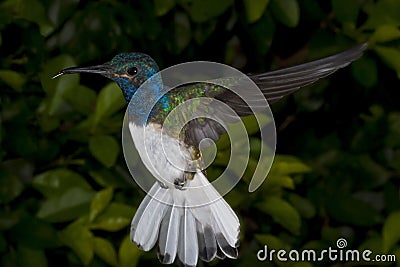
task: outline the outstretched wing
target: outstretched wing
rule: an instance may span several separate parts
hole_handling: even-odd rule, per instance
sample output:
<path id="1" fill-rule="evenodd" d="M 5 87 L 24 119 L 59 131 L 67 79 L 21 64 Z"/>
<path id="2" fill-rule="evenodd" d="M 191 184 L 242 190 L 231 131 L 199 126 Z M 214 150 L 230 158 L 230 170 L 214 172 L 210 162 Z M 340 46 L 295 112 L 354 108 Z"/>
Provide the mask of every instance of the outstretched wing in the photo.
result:
<path id="1" fill-rule="evenodd" d="M 329 75 L 341 68 L 345 67 L 360 57 L 365 49 L 367 48 L 367 44 L 365 43 L 340 53 L 324 58 L 299 65 L 277 70 L 254 75 L 249 75 L 249 78 L 254 81 L 270 104 L 275 102 L 284 97 L 295 92 L 301 88 Z M 233 107 L 242 116 L 253 114 L 248 107 L 238 96 L 229 91 L 225 91 L 221 94 L 216 96 L 217 99 L 224 99 L 224 102 Z M 256 102 L 253 106 L 257 106 Z"/>
<path id="2" fill-rule="evenodd" d="M 299 89 L 331 74 L 341 68 L 345 67 L 355 60 L 359 58 L 367 47 L 366 43 L 360 45 L 345 51 L 322 59 L 287 68 L 254 75 L 249 75 L 249 77 L 259 88 L 269 103 L 275 102 L 287 95 L 291 94 Z M 202 139 L 210 138 L 216 142 L 225 131 L 221 124 L 211 119 L 203 118 L 199 118 L 190 121 L 183 129 L 185 142 L 190 145 L 197 146 Z M 197 85 L 196 90 L 192 90 L 193 97 L 211 97 L 223 102 L 230 106 L 239 116 L 244 116 L 254 114 L 249 107 L 238 95 L 229 90 L 221 88 L 212 90 Z M 219 114 L 223 120 L 235 120 L 230 116 L 222 113 L 210 104 L 206 114 Z M 188 88 L 176 88 L 168 93 L 170 99 L 176 99 L 181 90 L 188 90 Z M 256 99 L 250 104 L 253 108 L 265 103 L 265 101 L 258 102 Z M 246 88 L 238 88 L 241 90 L 246 90 Z M 160 106 L 155 109 L 162 109 Z M 202 86 L 210 86 L 206 84 Z"/>

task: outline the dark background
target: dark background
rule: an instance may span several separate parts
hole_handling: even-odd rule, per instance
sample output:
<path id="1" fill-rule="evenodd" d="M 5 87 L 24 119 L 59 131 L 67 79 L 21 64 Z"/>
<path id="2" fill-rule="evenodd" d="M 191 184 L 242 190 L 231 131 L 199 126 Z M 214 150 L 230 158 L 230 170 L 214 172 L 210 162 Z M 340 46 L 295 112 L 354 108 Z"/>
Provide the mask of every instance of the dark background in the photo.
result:
<path id="1" fill-rule="evenodd" d="M 134 183 L 124 161 L 121 144 L 121 128 L 125 105 L 120 90 L 106 79 L 90 75 L 73 75 L 51 80 L 52 76 L 64 67 L 104 63 L 120 52 L 134 51 L 148 53 L 158 62 L 161 69 L 179 63 L 197 60 L 207 60 L 229 64 L 245 72 L 257 73 L 305 62 L 339 52 L 363 42 L 369 41 L 369 49 L 357 62 L 273 105 L 278 134 L 277 155 L 268 178 L 260 189 L 251 194 L 246 191 L 255 165 L 250 165 L 242 181 L 226 198 L 239 215 L 242 224 L 240 254 L 237 260 L 219 260 L 198 265 L 273 266 L 353 266 L 356 262 L 258 262 L 255 253 L 265 245 L 277 249 L 336 248 L 336 240 L 341 237 L 347 239 L 347 249 L 371 249 L 374 254 L 394 254 L 400 259 L 400 203 L 399 199 L 400 157 L 400 2 L 396 0 L 222 0 L 218 1 L 204 0 L 102 1 L 84 1 L 8 0 L 0 3 L 0 103 L 1 107 L 0 192 L 0 244 L 1 266 L 114 266 L 129 267 L 159 264 L 155 252 L 142 253 L 128 239 L 130 221 L 144 194 Z M 246 122 L 253 135 L 251 139 L 253 162 L 258 158 L 259 138 L 249 118 Z M 221 171 L 230 153 L 220 153 L 217 163 L 209 169 L 210 176 Z"/>

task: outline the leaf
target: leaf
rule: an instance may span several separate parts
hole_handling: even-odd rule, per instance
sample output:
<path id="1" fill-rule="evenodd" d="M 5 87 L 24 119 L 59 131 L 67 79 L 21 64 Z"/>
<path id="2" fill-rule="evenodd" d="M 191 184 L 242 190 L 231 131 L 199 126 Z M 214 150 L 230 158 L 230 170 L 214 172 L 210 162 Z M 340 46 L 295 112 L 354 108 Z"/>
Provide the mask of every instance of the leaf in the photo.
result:
<path id="1" fill-rule="evenodd" d="M 297 235 L 300 232 L 301 220 L 300 216 L 296 209 L 290 204 L 284 200 L 277 197 L 267 197 L 263 202 L 257 205 L 260 210 L 270 215 L 273 219 L 276 222 L 288 230 L 292 233 Z"/>
<path id="2" fill-rule="evenodd" d="M 115 173 L 110 170 L 106 168 L 101 168 L 103 169 L 89 171 L 89 174 L 98 184 L 104 187 L 123 188 L 125 188 L 128 184 L 129 186 L 129 181 L 125 181 L 127 180 L 121 178 L 119 175 L 115 175 Z"/>
<path id="3" fill-rule="evenodd" d="M 268 15 L 267 16 L 263 16 L 254 24 L 250 25 L 249 32 L 249 37 L 256 47 L 257 51 L 260 55 L 266 55 L 269 51 L 271 46 L 274 39 L 276 27 L 272 16 Z"/>
<path id="4" fill-rule="evenodd" d="M 18 257 L 18 266 L 31 267 L 36 267 L 38 266 L 45 267 L 48 265 L 46 256 L 43 250 L 34 249 L 22 246 L 19 246 L 18 249 L 17 253 Z"/>
<path id="5" fill-rule="evenodd" d="M 9 211 L 5 211 L 4 209 L 0 211 L 0 231 L 8 230 L 9 229 L 19 222 L 21 215 L 21 211 L 19 210 Z"/>
<path id="6" fill-rule="evenodd" d="M 197 43 L 197 44 L 201 45 L 204 44 L 205 40 L 206 42 L 210 36 L 215 30 L 217 25 L 216 21 L 213 20 L 206 23 L 198 24 L 195 27 L 195 29 L 193 33 L 193 37 Z"/>
<path id="7" fill-rule="evenodd" d="M 98 136 L 94 136 L 89 139 L 89 149 L 92 155 L 100 162 L 105 166 L 109 168 L 110 167 L 114 165 L 117 159 L 119 152 L 119 146 L 118 144 L 112 136 L 106 135 L 102 135 Z"/>
<path id="8" fill-rule="evenodd" d="M 382 43 L 391 41 L 400 38 L 400 31 L 397 26 L 392 25 L 388 24 L 390 25 L 383 25 L 378 27 L 372 35 L 369 40 L 370 43 Z"/>
<path id="9" fill-rule="evenodd" d="M 217 1 L 211 0 L 181 0 L 180 3 L 183 7 L 189 14 L 193 21 L 197 23 L 201 23 L 205 22 L 222 14 L 233 4 L 233 0 L 221 0 Z"/>
<path id="10" fill-rule="evenodd" d="M 162 16 L 168 13 L 176 4 L 176 0 L 154 0 L 155 12 L 157 16 Z"/>
<path id="11" fill-rule="evenodd" d="M 361 28 L 368 29 L 374 29 L 380 26 L 385 25 L 392 25 L 396 27 L 400 26 L 400 5 L 398 4 L 398 0 L 381 0 L 377 1 L 367 9 L 368 18 L 366 22 Z"/>
<path id="12" fill-rule="evenodd" d="M 185 13 L 180 12 L 176 12 L 174 17 L 175 31 L 175 41 L 177 49 L 175 52 L 179 54 L 183 49 L 185 49 L 190 42 L 192 37 L 191 31 L 190 24 L 188 17 Z"/>
<path id="13" fill-rule="evenodd" d="M 26 81 L 27 80 L 25 75 L 22 74 L 11 70 L 0 70 L 0 80 L 1 80 L 12 88 L 18 92 L 21 92 L 24 85 L 25 85 Z"/>
<path id="14" fill-rule="evenodd" d="M 93 196 L 93 193 L 79 187 L 72 187 L 64 192 L 59 198 L 54 197 L 49 199 L 43 203 L 37 214 L 38 217 L 45 219 L 51 222 L 62 222 L 71 220 L 83 215 L 87 213 L 89 209 L 90 202 Z"/>
<path id="15" fill-rule="evenodd" d="M 81 188 L 90 191 L 91 187 L 81 175 L 68 169 L 61 168 L 57 169 L 54 169 L 40 174 L 34 177 L 33 184 L 34 188 L 39 191 L 48 198 L 58 197 L 62 194 L 67 190 L 74 187 L 77 188 Z"/>
<path id="16" fill-rule="evenodd" d="M 47 35 L 53 30 L 53 26 L 50 21 L 46 13 L 46 11 L 43 5 L 40 1 L 36 0 L 21 0 L 19 1 L 6 1 L 3 5 L 3 7 L 6 7 L 9 11 L 16 18 L 22 19 L 36 23 L 40 27 L 40 31 L 43 36 Z"/>
<path id="17" fill-rule="evenodd" d="M 16 175 L 5 171 L 4 170 L 0 170 L 0 177 L 1 175 L 0 184 L 0 204 L 4 204 L 8 203 L 12 201 L 16 198 L 22 193 L 24 186 Z"/>
<path id="18" fill-rule="evenodd" d="M 75 65 L 75 63 L 71 57 L 66 55 L 62 55 L 48 61 L 43 67 L 43 70 L 40 74 L 40 78 L 42 86 L 48 97 L 48 102 L 45 101 L 45 107 L 41 108 L 51 116 L 63 114 L 69 110 L 69 108 L 66 102 L 63 98 L 64 92 L 69 88 L 77 88 L 79 84 L 79 75 L 67 75 L 54 79 L 51 78 L 58 72 L 56 71 Z"/>
<path id="19" fill-rule="evenodd" d="M 400 49 L 393 48 L 389 47 L 379 46 L 375 46 L 374 48 L 375 50 L 385 63 L 390 67 L 394 69 L 397 73 L 398 78 L 400 79 Z"/>
<path id="20" fill-rule="evenodd" d="M 400 241 L 400 211 L 396 211 L 396 212 L 391 213 L 386 219 L 384 223 L 382 232 L 383 242 L 383 252 L 386 253 L 398 242 Z"/>
<path id="21" fill-rule="evenodd" d="M 25 246 L 37 249 L 41 249 L 52 248 L 59 246 L 59 240 L 56 231 L 51 224 L 29 214 L 24 214 L 19 221 L 9 232 L 12 239 L 11 241 L 19 244 Z"/>
<path id="22" fill-rule="evenodd" d="M 248 135 L 252 135 L 260 131 L 260 127 L 261 128 L 268 124 L 272 122 L 272 120 L 269 116 L 262 114 L 257 114 L 257 117 L 256 117 L 252 115 L 244 117 L 242 120 L 246 128 Z M 259 123 L 258 121 L 259 119 Z M 260 122 L 260 126 L 259 124 Z"/>
<path id="23" fill-rule="evenodd" d="M 141 252 L 137 247 L 137 246 L 133 244 L 130 240 L 129 236 L 126 236 L 123 240 L 119 249 L 118 255 L 119 261 L 121 267 L 136 267 L 141 254 Z"/>
<path id="24" fill-rule="evenodd" d="M 126 105 L 125 99 L 124 99 L 120 89 L 116 83 L 110 83 L 101 90 L 97 98 L 97 103 L 95 112 L 94 117 L 94 121 L 95 125 L 99 124 L 103 119 L 113 114 L 122 108 Z"/>
<path id="25" fill-rule="evenodd" d="M 114 203 L 114 202 L 107 206 L 107 208 L 90 224 L 90 229 L 94 229 L 110 231 L 112 232 L 121 230 L 130 224 L 134 214 L 136 210 L 132 207 L 124 204 L 118 203 Z"/>
<path id="26" fill-rule="evenodd" d="M 299 212 L 302 217 L 309 219 L 314 217 L 316 213 L 316 209 L 312 202 L 311 201 L 296 194 L 290 194 L 289 199 L 291 203 Z"/>
<path id="27" fill-rule="evenodd" d="M 364 56 L 358 60 L 354 62 L 351 66 L 352 73 L 356 80 L 362 85 L 367 88 L 370 88 L 376 85 L 378 81 L 378 72 L 376 62 L 370 58 Z"/>
<path id="28" fill-rule="evenodd" d="M 245 5 L 247 19 L 249 23 L 253 23 L 260 19 L 261 17 L 264 13 L 269 2 L 269 0 L 244 0 L 244 7 Z"/>
<path id="29" fill-rule="evenodd" d="M 114 188 L 110 187 L 97 192 L 96 194 L 93 198 L 90 207 L 89 221 L 92 221 L 104 210 L 111 200 L 113 196 L 113 189 Z"/>
<path id="30" fill-rule="evenodd" d="M 385 139 L 385 144 L 390 147 L 400 147 L 400 138 L 399 140 L 400 132 L 400 113 L 396 112 L 393 112 L 388 115 L 389 132 Z"/>
<path id="31" fill-rule="evenodd" d="M 277 237 L 273 235 L 267 234 L 256 234 L 255 237 L 255 239 L 260 243 L 258 244 L 267 245 L 270 250 L 271 248 L 277 250 L 283 249 L 287 249 L 288 246 L 280 239 Z"/>
<path id="32" fill-rule="evenodd" d="M 274 15 L 279 21 L 288 27 L 295 27 L 298 25 L 300 17 L 300 9 L 297 0 L 273 0 L 271 4 L 272 4 L 271 8 Z"/>
<path id="33" fill-rule="evenodd" d="M 287 175 L 299 173 L 304 173 L 308 172 L 312 169 L 295 157 L 287 155 L 276 155 L 274 161 L 274 162 L 271 168 L 270 174 L 271 176 L 273 175 L 278 176 Z"/>
<path id="34" fill-rule="evenodd" d="M 343 192 L 336 192 L 334 196 L 327 196 L 327 201 L 326 208 L 329 215 L 340 222 L 354 224 L 352 225 L 367 226 L 371 226 L 379 224 L 382 220 L 382 217 L 379 212 L 378 212 L 365 202 L 348 195 Z"/>
<path id="35" fill-rule="evenodd" d="M 73 107 L 78 111 L 84 114 L 89 115 L 93 113 L 95 109 L 96 102 L 96 98 L 97 96 L 95 91 L 84 86 L 80 85 L 79 85 L 75 87 L 70 87 L 65 90 L 62 95 L 65 100 Z"/>
<path id="36" fill-rule="evenodd" d="M 79 223 L 74 222 L 61 231 L 59 235 L 61 242 L 72 249 L 80 259 L 84 265 L 88 265 L 91 261 L 94 255 L 94 238 L 92 234 L 86 227 Z"/>
<path id="37" fill-rule="evenodd" d="M 94 237 L 94 251 L 96 255 L 107 263 L 112 266 L 117 266 L 118 264 L 117 259 L 117 255 L 113 245 L 107 240 L 102 238 L 96 237 Z"/>
<path id="38" fill-rule="evenodd" d="M 342 23 L 344 23 L 349 22 L 354 24 L 356 23 L 360 7 L 360 5 L 358 1 L 346 0 L 332 0 L 332 7 L 337 19 Z"/>

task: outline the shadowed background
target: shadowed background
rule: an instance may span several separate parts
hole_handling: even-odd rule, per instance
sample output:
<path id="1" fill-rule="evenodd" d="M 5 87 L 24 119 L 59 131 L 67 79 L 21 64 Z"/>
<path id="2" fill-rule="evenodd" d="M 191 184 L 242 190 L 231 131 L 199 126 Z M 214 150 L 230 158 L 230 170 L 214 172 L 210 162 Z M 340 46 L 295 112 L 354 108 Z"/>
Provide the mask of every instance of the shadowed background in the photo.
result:
<path id="1" fill-rule="evenodd" d="M 116 53 L 133 51 L 147 53 L 157 61 L 161 69 L 182 62 L 204 60 L 226 63 L 246 73 L 257 73 L 305 62 L 339 52 L 368 40 L 370 48 L 362 58 L 343 70 L 272 105 L 277 127 L 277 155 L 271 171 L 262 187 L 252 194 L 246 191 L 257 161 L 260 147 L 258 131 L 253 118 L 246 118 L 245 123 L 251 135 L 251 160 L 243 180 L 226 198 L 238 214 L 242 225 L 239 259 L 199 263 L 199 265 L 242 266 L 339 266 L 356 264 L 350 263 L 263 262 L 257 261 L 256 252 L 266 244 L 271 249 L 336 248 L 336 240 L 343 236 L 348 242 L 348 249 L 371 249 L 374 253 L 395 254 L 400 260 L 400 203 L 399 199 L 400 171 L 400 3 L 396 0 L 218 0 L 178 0 L 128 1 L 124 4 L 117 1 L 84 1 L 8 0 L 0 3 L 0 121 L 1 125 L 0 174 L 0 244 L 1 266 L 116 266 L 127 267 L 159 265 L 155 252 L 143 253 L 130 243 L 128 236 L 131 219 L 144 194 L 133 182 L 124 161 L 121 144 L 121 129 L 125 106 L 121 91 L 106 79 L 91 75 L 73 75 L 51 80 L 52 76 L 65 67 L 97 64 L 109 61 Z M 225 138 L 218 143 L 220 150 L 215 163 L 209 170 L 210 176 L 217 176 L 230 159 Z"/>

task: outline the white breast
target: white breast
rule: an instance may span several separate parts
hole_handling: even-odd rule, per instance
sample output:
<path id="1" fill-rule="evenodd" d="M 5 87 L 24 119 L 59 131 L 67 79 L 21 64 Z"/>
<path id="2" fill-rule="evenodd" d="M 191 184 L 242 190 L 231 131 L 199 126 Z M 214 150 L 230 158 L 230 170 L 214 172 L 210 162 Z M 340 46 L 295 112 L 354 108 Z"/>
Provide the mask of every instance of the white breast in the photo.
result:
<path id="1" fill-rule="evenodd" d="M 182 142 L 165 134 L 161 135 L 161 125 L 149 124 L 145 126 L 138 126 L 131 122 L 129 124 L 130 132 L 136 147 L 143 162 L 147 168 L 154 176 L 158 180 L 169 187 L 173 186 L 174 180 L 182 177 L 190 156 L 188 149 Z"/>

